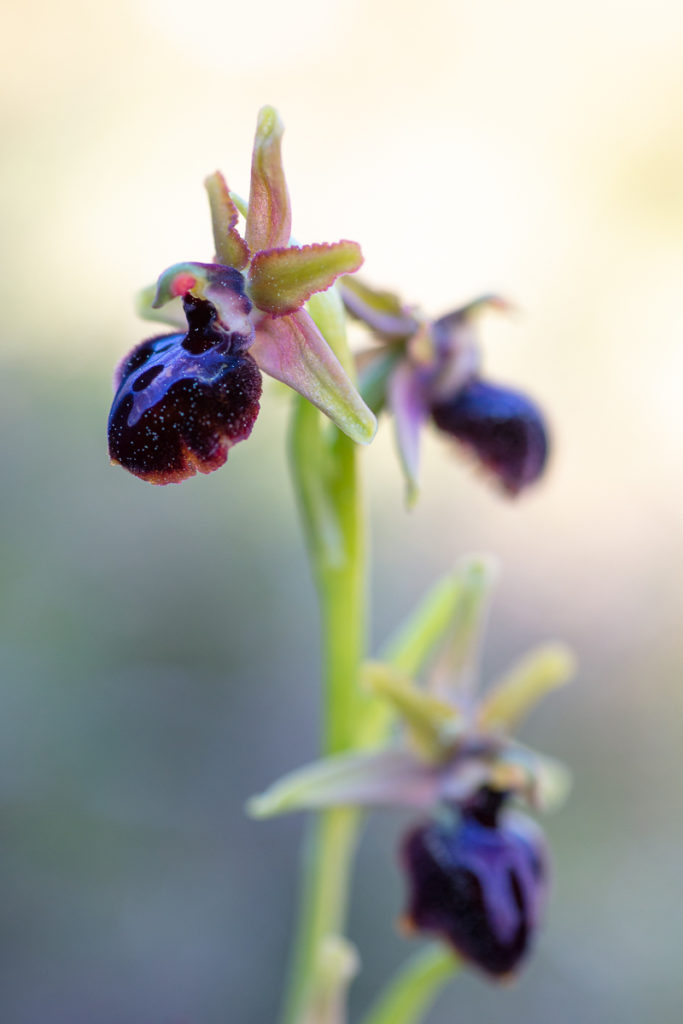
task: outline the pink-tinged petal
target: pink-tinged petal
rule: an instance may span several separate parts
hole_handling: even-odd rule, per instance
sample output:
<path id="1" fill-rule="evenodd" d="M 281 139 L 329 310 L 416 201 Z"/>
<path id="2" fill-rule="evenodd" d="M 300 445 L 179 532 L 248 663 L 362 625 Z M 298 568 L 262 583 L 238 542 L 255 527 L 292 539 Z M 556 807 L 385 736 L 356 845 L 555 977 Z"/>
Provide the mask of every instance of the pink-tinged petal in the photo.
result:
<path id="1" fill-rule="evenodd" d="M 327 290 L 339 276 L 354 272 L 362 265 L 363 259 L 360 246 L 353 241 L 343 240 L 332 244 L 315 244 L 302 247 L 285 247 L 257 253 L 252 260 L 249 272 L 249 292 L 254 305 L 271 315 L 278 316 L 296 312 L 314 293 Z"/>
<path id="2" fill-rule="evenodd" d="M 402 806 L 427 808 L 434 805 L 438 797 L 438 776 L 434 770 L 405 751 L 385 750 L 379 752 L 342 754 L 316 762 L 287 775 L 249 802 L 248 810 L 255 817 L 263 818 L 290 812 L 337 806 Z"/>
<path id="3" fill-rule="evenodd" d="M 388 399 L 394 418 L 396 436 L 400 457 L 406 480 L 409 503 L 415 500 L 418 490 L 420 443 L 420 435 L 422 427 L 429 415 L 422 383 L 412 366 L 405 362 L 398 366 L 392 375 L 388 387 Z"/>
<path id="4" fill-rule="evenodd" d="M 245 236 L 250 252 L 288 245 L 291 233 L 291 213 L 289 197 L 281 159 L 281 139 L 284 128 L 278 114 L 272 107 L 265 106 L 259 112 L 252 156 L 250 196 Z"/>
<path id="5" fill-rule="evenodd" d="M 430 334 L 436 355 L 441 357 L 442 366 L 439 374 L 433 385 L 432 392 L 434 401 L 444 399 L 451 396 L 480 370 L 481 361 L 478 337 L 478 323 L 482 314 L 488 311 L 509 312 L 513 307 L 504 299 L 495 295 L 484 295 L 456 310 L 439 318 L 430 325 Z"/>
<path id="6" fill-rule="evenodd" d="M 217 171 L 205 180 L 210 205 L 217 263 L 243 270 L 248 262 L 250 254 L 247 245 L 236 230 L 238 211 L 232 200 L 223 175 Z"/>
<path id="7" fill-rule="evenodd" d="M 357 443 L 365 444 L 371 441 L 376 431 L 376 418 L 364 402 L 310 316 L 306 311 L 300 310 L 295 313 L 276 318 L 265 315 L 257 324 L 251 353 L 263 371 L 294 389 L 327 415 L 339 428 Z"/>
<path id="8" fill-rule="evenodd" d="M 419 323 L 402 305 L 398 297 L 391 292 L 374 290 L 356 278 L 344 278 L 338 284 L 345 306 L 350 314 L 365 323 L 375 332 L 386 340 L 404 339 L 410 336 L 418 329 Z"/>
<path id="9" fill-rule="evenodd" d="M 251 317 L 252 305 L 245 291 L 245 279 L 237 269 L 221 265 L 186 262 L 169 267 L 159 278 L 153 308 L 159 308 L 176 299 L 188 297 L 207 300 L 214 308 L 219 326 L 232 336 L 232 350 L 245 349 L 251 344 L 254 329 Z"/>

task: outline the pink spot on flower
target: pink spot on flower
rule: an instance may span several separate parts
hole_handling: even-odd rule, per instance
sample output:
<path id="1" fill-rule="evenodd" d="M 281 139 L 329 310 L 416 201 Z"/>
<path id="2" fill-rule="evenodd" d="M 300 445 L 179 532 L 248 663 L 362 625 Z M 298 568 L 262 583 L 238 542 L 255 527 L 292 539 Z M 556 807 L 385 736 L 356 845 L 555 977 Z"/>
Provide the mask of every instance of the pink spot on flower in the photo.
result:
<path id="1" fill-rule="evenodd" d="M 197 280 L 195 276 L 187 272 L 177 274 L 173 280 L 170 287 L 170 292 L 173 297 L 184 296 L 197 284 Z"/>

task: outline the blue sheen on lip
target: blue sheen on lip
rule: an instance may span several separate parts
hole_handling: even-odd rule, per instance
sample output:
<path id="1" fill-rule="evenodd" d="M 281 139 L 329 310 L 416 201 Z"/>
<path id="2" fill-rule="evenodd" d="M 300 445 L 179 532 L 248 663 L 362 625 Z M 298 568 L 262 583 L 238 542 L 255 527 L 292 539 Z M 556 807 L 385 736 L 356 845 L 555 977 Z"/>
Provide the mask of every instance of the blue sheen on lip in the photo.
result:
<path id="1" fill-rule="evenodd" d="M 154 483 L 177 482 L 197 472 L 209 473 L 225 462 L 229 448 L 249 436 L 259 410 L 261 373 L 245 346 L 252 340 L 225 329 L 217 320 L 215 309 L 209 301 L 188 297 L 184 303 L 189 326 L 187 332 L 158 336 L 139 344 L 122 363 L 116 375 L 116 392 L 109 419 L 109 449 L 111 458 L 137 476 Z"/>
<path id="2" fill-rule="evenodd" d="M 527 953 L 538 924 L 547 888 L 547 854 L 542 834 L 533 823 L 519 815 L 504 815 L 499 823 L 497 809 L 488 817 L 478 809 L 449 821 L 433 821 L 410 831 L 403 844 L 402 855 L 410 886 L 409 904 L 406 919 L 416 929 L 437 935 L 449 943 L 464 958 L 495 978 L 514 972 Z"/>
<path id="3" fill-rule="evenodd" d="M 509 494 L 515 495 L 538 479 L 544 470 L 549 450 L 548 434 L 543 414 L 537 405 L 523 393 L 474 378 L 451 398 L 433 403 L 431 412 L 434 422 L 439 429 L 449 434 L 473 452 L 480 463 L 494 475 Z"/>

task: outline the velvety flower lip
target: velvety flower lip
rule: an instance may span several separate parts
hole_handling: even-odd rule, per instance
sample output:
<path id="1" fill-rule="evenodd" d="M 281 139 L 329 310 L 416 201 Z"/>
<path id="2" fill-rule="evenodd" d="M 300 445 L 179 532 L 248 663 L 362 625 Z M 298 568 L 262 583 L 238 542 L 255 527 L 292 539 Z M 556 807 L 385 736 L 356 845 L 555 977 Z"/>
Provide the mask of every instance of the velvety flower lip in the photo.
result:
<path id="1" fill-rule="evenodd" d="M 245 348 L 245 336 L 224 331 L 218 323 L 215 309 L 209 301 L 189 298 L 184 302 L 188 325 L 187 333 L 157 336 L 138 345 L 120 366 L 116 375 L 117 388 L 109 420 L 109 449 L 111 459 L 142 479 L 159 484 L 178 482 L 198 472 L 209 473 L 224 463 L 231 446 L 249 436 L 259 410 L 261 375 L 255 362 Z"/>
<path id="2" fill-rule="evenodd" d="M 409 886 L 408 908 L 404 920 L 408 928 L 437 935 L 450 944 L 457 953 L 493 977 L 504 977 L 514 972 L 528 953 L 542 914 L 547 892 L 548 854 L 542 832 L 523 815 L 500 813 L 505 797 L 484 788 L 478 794 L 474 806 L 456 809 L 412 830 L 404 839 L 401 855 Z"/>
<path id="3" fill-rule="evenodd" d="M 485 469 L 489 471 L 509 495 L 514 496 L 541 477 L 547 461 L 549 446 L 547 429 L 540 408 L 525 394 L 474 378 L 446 401 L 437 402 L 431 406 L 431 415 L 436 426 L 442 431 L 449 434 L 471 451 Z"/>

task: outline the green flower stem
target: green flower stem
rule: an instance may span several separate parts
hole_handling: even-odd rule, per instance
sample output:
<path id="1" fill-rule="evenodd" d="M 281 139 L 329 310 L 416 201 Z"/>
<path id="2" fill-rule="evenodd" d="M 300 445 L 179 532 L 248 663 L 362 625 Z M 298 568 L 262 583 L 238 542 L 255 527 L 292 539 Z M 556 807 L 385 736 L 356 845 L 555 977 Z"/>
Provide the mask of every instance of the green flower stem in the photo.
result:
<path id="1" fill-rule="evenodd" d="M 356 445 L 334 427 L 324 425 L 320 413 L 304 399 L 296 399 L 290 442 L 291 465 L 305 536 L 320 602 L 324 691 L 323 697 L 322 752 L 329 755 L 354 748 L 360 696 L 358 683 L 360 666 L 366 647 L 366 549 L 365 526 L 358 475 Z M 341 808 L 316 815 L 311 824 L 303 864 L 301 908 L 290 981 L 283 1018 L 284 1024 L 298 1024 L 305 1010 L 319 952 L 326 938 L 344 933 L 350 875 L 357 839 L 360 816 L 356 810 Z M 335 309 L 310 310 L 343 363 L 348 363 L 342 320 L 335 316 Z"/>
<path id="2" fill-rule="evenodd" d="M 425 1014 L 443 986 L 447 982 L 456 975 L 461 966 L 452 953 L 439 947 L 434 946 L 420 951 L 404 966 L 390 983 L 363 1020 L 361 1024 L 417 1024 Z"/>

